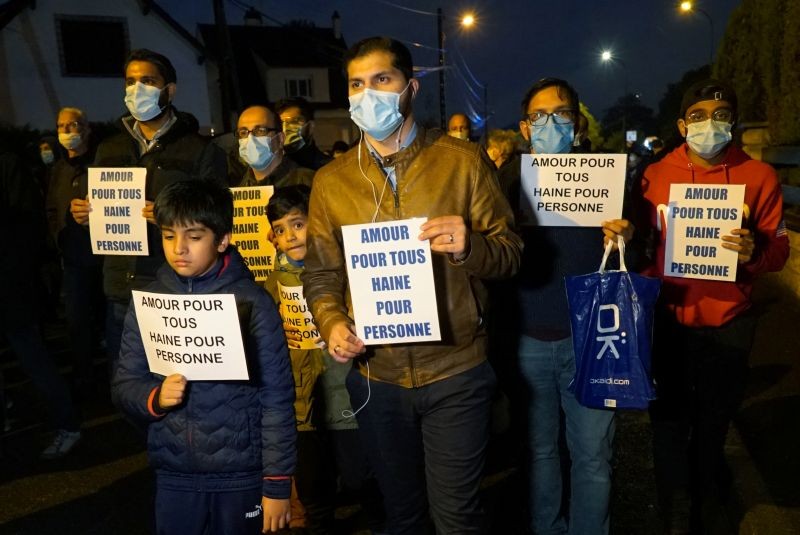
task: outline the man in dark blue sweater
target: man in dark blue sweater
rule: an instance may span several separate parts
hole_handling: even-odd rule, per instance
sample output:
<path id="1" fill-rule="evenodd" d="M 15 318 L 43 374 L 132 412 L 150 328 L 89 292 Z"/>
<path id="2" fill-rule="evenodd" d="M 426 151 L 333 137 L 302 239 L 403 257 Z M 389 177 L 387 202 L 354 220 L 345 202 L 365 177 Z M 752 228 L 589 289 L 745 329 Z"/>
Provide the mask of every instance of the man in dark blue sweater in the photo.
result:
<path id="1" fill-rule="evenodd" d="M 618 233 L 629 239 L 633 229 L 626 220 L 606 221 L 602 229 L 585 227 L 522 227 L 520 234 L 525 244 L 521 267 L 510 295 L 517 299 L 512 308 L 519 335 L 517 356 L 527 398 L 531 529 L 540 534 L 570 533 L 593 534 L 608 533 L 612 445 L 614 430 L 614 411 L 582 407 L 567 388 L 575 375 L 575 365 L 566 295 L 563 280 L 565 276 L 595 272 L 602 256 L 604 238 L 614 238 Z M 531 86 L 522 102 L 521 134 L 530 144 L 531 153 L 541 154 L 569 153 L 584 134 L 576 91 L 564 80 L 546 78 Z M 561 453 L 559 449 L 560 413 L 565 413 L 565 435 L 571 461 L 571 494 L 568 508 L 562 507 Z M 520 160 L 501 169 L 500 181 L 513 207 L 519 207 L 520 179 Z"/>

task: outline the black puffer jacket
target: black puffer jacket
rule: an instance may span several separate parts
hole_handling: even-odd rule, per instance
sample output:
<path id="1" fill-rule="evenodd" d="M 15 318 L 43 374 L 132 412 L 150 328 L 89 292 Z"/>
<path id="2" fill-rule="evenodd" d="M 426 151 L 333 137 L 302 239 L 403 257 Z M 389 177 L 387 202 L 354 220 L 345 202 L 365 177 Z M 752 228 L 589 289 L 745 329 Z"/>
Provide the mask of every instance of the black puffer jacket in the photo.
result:
<path id="1" fill-rule="evenodd" d="M 190 114 L 178 112 L 173 109 L 178 119 L 150 150 L 140 155 L 139 145 L 126 128 L 125 123 L 133 124 L 132 117 L 124 117 L 119 121 L 120 133 L 106 140 L 98 146 L 94 167 L 145 167 L 147 171 L 145 194 L 146 200 L 154 201 L 159 192 L 166 186 L 174 182 L 191 179 L 214 180 L 227 186 L 225 155 L 222 150 L 199 135 L 197 120 Z M 153 225 L 148 225 L 149 256 L 108 255 L 104 263 L 104 291 L 111 300 L 126 301 L 130 298 L 130 289 L 141 289 L 155 278 L 155 271 L 165 262 L 158 229 Z"/>
<path id="2" fill-rule="evenodd" d="M 145 289 L 150 292 L 170 294 L 234 294 L 239 314 L 250 381 L 194 381 L 188 384 L 185 403 L 163 415 L 155 402 L 164 376 L 150 373 L 133 304 L 128 308 L 119 361 L 112 380 L 112 393 L 115 404 L 127 414 L 148 424 L 148 456 L 160 479 L 167 479 L 172 486 L 184 481 L 191 485 L 211 490 L 261 484 L 263 495 L 272 498 L 289 498 L 290 479 L 295 467 L 295 450 L 294 383 L 281 320 L 273 301 L 261 287 L 257 286 L 237 251 L 230 247 L 208 274 L 192 279 L 181 279 L 166 263 L 158 272 L 158 279 Z"/>

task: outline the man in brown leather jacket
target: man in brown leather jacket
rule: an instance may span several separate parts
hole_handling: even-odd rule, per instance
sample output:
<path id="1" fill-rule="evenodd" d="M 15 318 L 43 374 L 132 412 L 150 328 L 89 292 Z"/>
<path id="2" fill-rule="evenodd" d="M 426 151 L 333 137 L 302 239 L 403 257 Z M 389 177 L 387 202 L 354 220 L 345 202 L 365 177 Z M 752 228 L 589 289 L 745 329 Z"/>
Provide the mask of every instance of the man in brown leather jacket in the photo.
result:
<path id="1" fill-rule="evenodd" d="M 511 277 L 518 269 L 522 245 L 520 239 L 508 229 L 513 223 L 511 211 L 499 190 L 492 164 L 478 145 L 452 138 L 440 131 L 427 131 L 414 121 L 412 104 L 420 85 L 412 76 L 412 59 L 407 47 L 390 38 L 372 37 L 355 44 L 345 56 L 352 117 L 363 133 L 360 145 L 316 172 L 310 206 L 308 234 L 309 250 L 305 260 L 304 292 L 331 355 L 339 361 L 357 361 L 346 382 L 358 420 L 361 436 L 384 494 L 389 533 L 423 534 L 431 531 L 428 509 L 439 533 L 485 533 L 487 529 L 478 491 L 488 437 L 490 403 L 496 380 L 486 358 L 485 308 L 487 295 L 481 279 Z M 430 241 L 442 339 L 438 342 L 366 346 L 355 334 L 347 297 L 348 291 L 341 226 L 410 218 L 428 217 L 418 239 Z"/>

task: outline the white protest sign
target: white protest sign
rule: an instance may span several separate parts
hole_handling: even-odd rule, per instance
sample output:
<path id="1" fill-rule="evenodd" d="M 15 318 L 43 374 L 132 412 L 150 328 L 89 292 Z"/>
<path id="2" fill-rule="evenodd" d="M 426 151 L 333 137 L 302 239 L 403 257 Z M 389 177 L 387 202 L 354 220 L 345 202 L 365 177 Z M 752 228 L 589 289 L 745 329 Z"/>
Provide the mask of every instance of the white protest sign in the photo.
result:
<path id="1" fill-rule="evenodd" d="M 88 186 L 91 209 L 89 216 L 90 234 L 93 254 L 146 256 L 149 254 L 147 237 L 147 220 L 141 215 L 145 204 L 145 190 L 146 168 L 88 168 Z"/>
<path id="2" fill-rule="evenodd" d="M 624 193 L 627 156 L 623 154 L 522 154 L 521 160 L 520 219 L 518 223 L 523 225 L 584 227 L 601 226 L 602 221 L 621 218 Z"/>
<path id="3" fill-rule="evenodd" d="M 237 247 L 245 262 L 257 281 L 265 281 L 273 269 L 275 256 L 275 248 L 268 238 L 269 232 L 271 228 L 267 216 L 267 204 L 274 191 L 273 186 L 256 186 L 254 187 L 244 187 L 230 188 L 234 199 L 234 207 L 233 230 L 231 240 Z"/>
<path id="4" fill-rule="evenodd" d="M 248 374 L 235 298 L 233 294 L 159 294 L 133 290 L 132 295 L 142 340 L 151 372 L 166 376 L 177 373 L 184 375 L 189 380 L 248 380 Z"/>
<path id="5" fill-rule="evenodd" d="M 668 207 L 659 206 L 659 221 L 663 220 L 666 225 L 666 239 L 664 275 L 675 277 L 727 281 L 735 281 L 738 262 L 738 253 L 722 247 L 722 236 L 731 235 L 731 230 L 741 227 L 745 185 L 723 185 L 671 184 Z"/>
<path id="6" fill-rule="evenodd" d="M 357 336 L 367 345 L 404 343 L 441 340 L 440 336 L 430 244 L 417 238 L 424 217 L 387 222 L 343 226 L 342 231 L 349 284 L 355 319 Z"/>
<path id="7" fill-rule="evenodd" d="M 319 331 L 314 323 L 313 317 L 305 300 L 302 286 L 285 286 L 278 281 L 278 288 L 280 301 L 279 310 L 284 326 L 284 330 L 294 330 L 300 333 L 302 339 L 299 343 L 299 349 L 315 349 L 319 347 L 316 342 L 320 337 Z"/>

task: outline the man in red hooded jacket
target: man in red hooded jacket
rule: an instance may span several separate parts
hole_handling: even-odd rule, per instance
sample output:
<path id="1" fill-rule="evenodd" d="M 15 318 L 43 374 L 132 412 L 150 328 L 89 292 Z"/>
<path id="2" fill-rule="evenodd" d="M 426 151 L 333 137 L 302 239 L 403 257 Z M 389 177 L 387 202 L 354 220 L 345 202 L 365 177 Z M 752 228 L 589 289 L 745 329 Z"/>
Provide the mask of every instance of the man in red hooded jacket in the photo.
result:
<path id="1" fill-rule="evenodd" d="M 654 436 L 654 459 L 659 502 L 667 533 L 703 532 L 715 522 L 726 485 L 723 449 L 729 424 L 741 401 L 756 322 L 750 299 L 754 278 L 761 273 L 780 270 L 788 258 L 789 244 L 783 220 L 781 188 L 774 169 L 765 163 L 753 160 L 731 142 L 731 129 L 736 119 L 737 99 L 732 89 L 716 80 L 707 80 L 692 86 L 684 95 L 677 125 L 686 142 L 646 170 L 642 179 L 643 211 L 639 225 L 654 238 L 654 260 L 644 273 L 661 278 L 663 282 L 654 336 L 653 372 L 658 388 L 658 399 L 650 405 Z M 721 247 L 738 252 L 738 267 L 735 282 L 673 277 L 664 275 L 665 250 L 667 246 L 667 226 L 661 214 L 669 203 L 670 185 L 685 184 L 745 185 L 743 227 L 721 238 Z"/>

